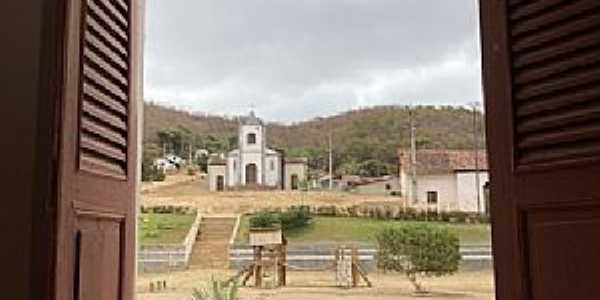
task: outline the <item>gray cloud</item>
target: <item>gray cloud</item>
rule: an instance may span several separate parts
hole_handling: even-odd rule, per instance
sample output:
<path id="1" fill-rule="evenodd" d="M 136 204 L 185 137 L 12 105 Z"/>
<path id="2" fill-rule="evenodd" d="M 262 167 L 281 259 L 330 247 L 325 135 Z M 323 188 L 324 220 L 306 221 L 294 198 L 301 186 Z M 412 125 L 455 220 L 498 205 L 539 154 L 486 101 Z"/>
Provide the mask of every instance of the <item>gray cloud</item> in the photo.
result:
<path id="1" fill-rule="evenodd" d="M 247 0 L 241 1 L 219 0 L 148 0 L 145 66 L 146 99 L 193 110 L 221 114 L 244 114 L 253 103 L 259 114 L 270 121 L 296 121 L 359 107 L 384 104 L 463 104 L 481 99 L 477 0 Z"/>

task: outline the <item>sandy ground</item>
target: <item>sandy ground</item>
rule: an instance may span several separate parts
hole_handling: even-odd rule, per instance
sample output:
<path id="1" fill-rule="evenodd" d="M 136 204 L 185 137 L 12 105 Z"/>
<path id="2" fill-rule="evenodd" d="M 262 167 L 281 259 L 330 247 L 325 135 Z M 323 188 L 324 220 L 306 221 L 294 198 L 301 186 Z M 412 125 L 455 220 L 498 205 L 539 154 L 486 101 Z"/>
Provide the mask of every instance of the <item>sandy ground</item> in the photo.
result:
<path id="1" fill-rule="evenodd" d="M 148 206 L 171 205 L 197 207 L 202 213 L 211 214 L 236 213 L 246 213 L 264 208 L 287 207 L 294 205 L 304 205 L 323 206 L 327 205 L 348 206 L 370 203 L 374 204 L 383 203 L 401 205 L 402 199 L 398 197 L 385 196 L 360 195 L 338 192 L 301 192 L 279 191 L 255 191 L 233 192 L 211 192 L 207 190 L 205 181 L 196 178 L 192 181 L 186 181 L 142 191 L 141 205 Z"/>
<path id="2" fill-rule="evenodd" d="M 251 287 L 245 287 L 240 289 L 240 300 L 335 300 L 340 299 L 349 300 L 376 300 L 409 299 L 424 298 L 413 295 L 411 284 L 400 274 L 370 274 L 369 278 L 373 284 L 372 288 L 362 287 L 354 289 L 335 288 L 335 278 L 333 272 L 289 272 L 288 277 L 289 284 L 286 288 L 270 289 L 255 289 Z M 233 272 L 221 270 L 192 270 L 167 274 L 144 274 L 139 277 L 137 283 L 137 300 L 178 300 L 191 299 L 192 289 L 205 287 L 211 276 L 218 278 L 227 278 Z M 494 299 L 493 292 L 493 279 L 492 270 L 487 271 L 467 272 L 459 273 L 449 277 L 433 278 L 425 280 L 425 287 L 432 293 L 425 298 L 431 299 L 458 300 L 487 300 Z M 168 290 L 153 293 L 149 293 L 148 288 L 150 280 L 167 280 Z"/>
<path id="3" fill-rule="evenodd" d="M 382 203 L 401 205 L 402 198 L 387 196 L 369 196 L 335 192 L 294 192 L 278 191 L 256 192 L 227 192 L 215 193 L 207 191 L 206 182 L 196 177 L 192 179 L 179 176 L 159 185 L 142 190 L 141 204 L 147 206 L 161 205 L 196 206 L 203 214 L 236 214 L 250 212 L 264 208 L 287 207 L 293 205 L 302 205 L 323 206 L 327 205 L 348 206 L 364 204 L 378 204 Z M 289 272 L 288 277 L 289 286 L 278 289 L 264 289 L 242 288 L 240 292 L 240 300 L 314 300 L 340 299 L 361 300 L 414 299 L 411 284 L 400 274 L 370 274 L 369 277 L 373 284 L 374 288 L 343 289 L 334 287 L 335 279 L 333 272 L 310 273 L 306 272 Z M 233 275 L 233 270 L 189 270 L 185 271 L 161 274 L 141 274 L 137 281 L 137 300 L 182 300 L 191 299 L 192 289 L 204 287 L 212 276 L 223 279 Z M 427 298 L 434 299 L 461 299 L 486 300 L 493 299 L 493 279 L 492 270 L 484 271 L 459 273 L 449 277 L 428 279 L 425 283 L 426 288 L 434 292 Z M 161 292 L 149 293 L 149 281 L 166 280 L 169 288 Z"/>

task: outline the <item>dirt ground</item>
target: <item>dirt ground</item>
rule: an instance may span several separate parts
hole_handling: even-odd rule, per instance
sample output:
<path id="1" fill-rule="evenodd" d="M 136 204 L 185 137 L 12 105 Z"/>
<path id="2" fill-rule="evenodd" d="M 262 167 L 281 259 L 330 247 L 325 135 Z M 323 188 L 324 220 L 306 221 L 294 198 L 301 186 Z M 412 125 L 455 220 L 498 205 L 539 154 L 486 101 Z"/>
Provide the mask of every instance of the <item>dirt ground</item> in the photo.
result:
<path id="1" fill-rule="evenodd" d="M 362 195 L 338 192 L 305 192 L 275 191 L 211 192 L 207 190 L 205 181 L 196 178 L 192 181 L 186 181 L 180 180 L 171 185 L 165 185 L 151 189 L 142 188 L 141 200 L 140 204 L 144 206 L 152 206 L 169 205 L 197 207 L 203 214 L 236 214 L 250 212 L 264 208 L 288 207 L 294 205 L 311 205 L 315 206 L 324 205 L 350 206 L 368 203 L 387 203 L 399 205 L 402 203 L 402 198 L 390 196 L 382 196 Z"/>
<path id="2" fill-rule="evenodd" d="M 322 206 L 326 205 L 349 206 L 364 204 L 377 204 L 381 203 L 402 205 L 402 198 L 385 196 L 360 195 L 336 192 L 290 192 L 286 191 L 242 192 L 209 192 L 206 187 L 206 183 L 196 177 L 192 179 L 179 176 L 159 185 L 142 188 L 141 206 L 166 205 L 189 206 L 198 208 L 202 214 L 235 214 L 252 212 L 264 208 L 287 207 L 293 205 L 303 205 Z M 334 300 L 338 299 L 353 300 L 371 300 L 411 299 L 418 298 L 412 294 L 412 286 L 401 274 L 369 274 L 373 288 L 344 289 L 335 287 L 335 276 L 333 272 L 310 273 L 306 272 L 289 272 L 288 277 L 288 287 L 278 289 L 264 289 L 244 288 L 240 289 L 240 300 Z M 190 270 L 178 272 L 157 274 L 142 274 L 137 278 L 137 300 L 190 300 L 193 289 L 205 287 L 212 276 L 222 279 L 227 278 L 234 273 L 229 270 Z M 493 276 L 491 270 L 472 272 L 463 272 L 447 277 L 427 279 L 424 286 L 432 292 L 428 299 L 485 300 L 493 299 Z M 167 280 L 168 290 L 153 293 L 149 293 L 149 282 Z"/>
<path id="3" fill-rule="evenodd" d="M 413 294 L 412 285 L 400 274 L 370 274 L 369 278 L 373 284 L 372 288 L 362 287 L 354 289 L 347 289 L 335 287 L 335 276 L 333 272 L 289 272 L 288 277 L 288 286 L 284 288 L 272 289 L 256 289 L 249 287 L 240 288 L 240 300 L 343 300 L 387 300 L 424 298 Z M 190 300 L 193 289 L 205 287 L 211 276 L 222 279 L 234 274 L 230 271 L 218 270 L 191 270 L 166 274 L 141 274 L 137 282 L 137 300 Z M 467 272 L 458 273 L 450 277 L 432 278 L 425 280 L 425 287 L 432 293 L 425 298 L 440 300 L 487 300 L 494 299 L 493 292 L 493 277 L 492 270 L 487 271 Z M 153 293 L 149 293 L 149 281 L 167 280 L 167 290 Z"/>

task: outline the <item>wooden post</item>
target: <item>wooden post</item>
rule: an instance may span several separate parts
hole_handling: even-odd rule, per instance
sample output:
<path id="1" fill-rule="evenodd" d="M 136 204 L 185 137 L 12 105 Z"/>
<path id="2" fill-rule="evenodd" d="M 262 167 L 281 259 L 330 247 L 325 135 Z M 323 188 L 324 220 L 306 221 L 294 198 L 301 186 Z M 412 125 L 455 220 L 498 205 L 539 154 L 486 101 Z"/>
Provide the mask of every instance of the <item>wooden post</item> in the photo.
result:
<path id="1" fill-rule="evenodd" d="M 358 271 L 358 264 L 359 262 L 358 251 L 355 245 L 352 249 L 352 263 L 351 267 L 352 283 L 352 287 L 356 288 L 358 285 L 359 276 Z"/>
<path id="2" fill-rule="evenodd" d="M 280 279 L 280 286 L 286 286 L 287 282 L 286 276 L 287 268 L 287 239 L 286 241 L 284 237 L 282 244 L 280 248 L 281 261 L 281 265 L 280 270 L 281 270 Z"/>
<path id="3" fill-rule="evenodd" d="M 255 287 L 259 287 L 258 288 L 262 287 L 262 278 L 263 280 L 262 266 L 263 262 L 262 261 L 262 254 L 263 246 L 256 246 L 254 247 L 255 251 L 255 270 L 254 274 L 255 278 Z"/>

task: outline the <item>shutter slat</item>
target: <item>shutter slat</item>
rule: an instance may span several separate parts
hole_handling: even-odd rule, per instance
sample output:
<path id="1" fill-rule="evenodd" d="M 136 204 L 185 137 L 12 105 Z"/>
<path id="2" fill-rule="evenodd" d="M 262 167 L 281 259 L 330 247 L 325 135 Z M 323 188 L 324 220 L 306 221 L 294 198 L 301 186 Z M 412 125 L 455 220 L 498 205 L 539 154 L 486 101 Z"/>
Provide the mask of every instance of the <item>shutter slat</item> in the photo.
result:
<path id="1" fill-rule="evenodd" d="M 108 125 L 120 130 L 127 131 L 127 123 L 115 115 L 110 113 L 87 101 L 83 101 L 83 112 L 84 112 L 98 119 Z"/>
<path id="2" fill-rule="evenodd" d="M 82 118 L 82 128 L 87 131 L 96 135 L 100 136 L 105 139 L 111 142 L 119 145 L 126 148 L 127 144 L 127 139 L 112 129 L 101 124 L 88 117 L 84 116 Z"/>
<path id="3" fill-rule="evenodd" d="M 589 14 L 584 17 L 576 18 L 559 26 L 548 26 L 546 30 L 536 32 L 532 34 L 525 35 L 521 38 L 517 39 L 513 45 L 513 50 L 515 53 L 519 53 L 535 47 L 538 47 L 544 44 L 566 38 L 568 38 L 581 32 L 583 32 L 600 27 L 600 20 L 592 14 Z"/>
<path id="4" fill-rule="evenodd" d="M 560 5 L 563 0 L 547 0 L 545 1 L 536 1 L 532 2 L 528 1 L 514 1 L 511 5 L 511 12 L 510 17 L 513 22 L 519 21 L 519 20 L 530 17 L 545 10 L 550 9 L 557 5 Z"/>
<path id="5" fill-rule="evenodd" d="M 564 6 L 559 7 L 555 7 L 551 10 L 549 10 L 544 13 L 532 18 L 528 18 L 516 24 L 511 28 L 513 37 L 518 37 L 522 34 L 541 29 L 545 29 L 552 25 L 566 20 L 575 17 L 592 9 L 600 8 L 600 2 L 596 0 L 584 0 L 582 1 L 574 1 L 566 3 Z"/>
<path id="6" fill-rule="evenodd" d="M 114 49 L 125 59 L 127 58 L 127 46 L 122 44 L 122 42 L 118 41 L 115 36 L 110 33 L 98 23 L 94 18 L 88 17 L 86 22 L 91 30 L 86 34 L 90 34 L 94 33 L 98 36 L 105 40 L 107 45 L 109 45 Z"/>
<path id="7" fill-rule="evenodd" d="M 581 140 L 600 139 L 600 127 L 595 124 L 588 124 L 580 126 L 569 126 L 566 130 L 564 126 L 560 126 L 556 130 L 552 130 L 540 132 L 530 135 L 522 135 L 518 144 L 519 149 L 536 148 L 543 148 L 548 146 L 548 144 L 556 144 L 567 143 Z"/>
<path id="8" fill-rule="evenodd" d="M 128 4 L 123 0 L 112 0 L 112 2 L 117 4 L 119 7 L 124 13 L 126 15 L 128 14 L 129 8 Z"/>
<path id="9" fill-rule="evenodd" d="M 126 43 L 128 40 L 128 33 L 119 26 L 114 20 L 114 19 L 109 16 L 92 0 L 88 0 L 88 8 L 90 8 L 92 12 L 89 16 L 94 19 L 103 23 L 119 38 L 120 38 L 122 42 Z"/>
<path id="10" fill-rule="evenodd" d="M 111 78 L 127 88 L 128 83 L 127 78 L 109 63 L 98 55 L 88 48 L 84 48 L 84 57 L 88 58 L 88 59 L 99 67 L 111 76 Z"/>
<path id="11" fill-rule="evenodd" d="M 123 117 L 127 117 L 127 108 L 122 104 L 111 97 L 105 94 L 91 85 L 86 82 L 84 82 L 83 92 L 88 101 L 92 101 L 100 103 L 104 106 L 108 107 L 110 109 L 114 112 Z"/>
<path id="12" fill-rule="evenodd" d="M 590 103 L 592 104 L 585 107 L 574 109 L 564 109 L 553 112 L 546 115 L 534 118 L 528 118 L 518 124 L 517 132 L 522 134 L 545 129 L 556 128 L 561 128 L 563 126 L 585 122 L 589 122 L 595 120 L 600 122 L 600 103 Z"/>
<path id="13" fill-rule="evenodd" d="M 564 109 L 570 106 L 583 103 L 596 101 L 600 96 L 600 89 L 598 89 L 596 85 L 590 85 L 586 87 L 580 87 L 576 92 L 564 94 L 553 95 L 546 97 L 541 101 L 536 101 L 528 102 L 518 105 L 516 112 L 517 117 L 521 118 L 535 114 L 543 113 L 552 110 Z"/>
<path id="14" fill-rule="evenodd" d="M 128 23 L 126 15 L 118 9 L 115 5 L 119 5 L 107 0 L 100 0 L 96 2 L 100 6 L 115 20 L 116 20 L 123 30 L 126 31 L 128 30 Z M 93 1 L 95 0 L 88 0 L 88 2 Z"/>
<path id="15" fill-rule="evenodd" d="M 84 65 L 84 75 L 90 80 L 103 87 L 108 91 L 115 96 L 119 97 L 121 100 L 126 101 L 127 97 L 128 97 L 126 93 L 118 86 L 109 80 L 93 69 L 86 65 Z"/>
<path id="16" fill-rule="evenodd" d="M 96 154 L 97 157 L 102 157 L 113 160 L 120 163 L 126 161 L 126 153 L 120 148 L 113 146 L 90 134 L 83 132 L 81 136 L 81 146 L 88 151 Z"/>
<path id="17" fill-rule="evenodd" d="M 86 170 L 93 170 L 94 173 L 124 179 L 126 178 L 126 171 L 125 167 L 109 159 L 108 160 L 102 157 L 98 157 L 95 153 L 87 151 L 83 148 L 80 158 L 80 168 Z"/>
<path id="18" fill-rule="evenodd" d="M 86 34 L 85 38 L 87 43 L 87 47 L 95 48 L 106 57 L 108 57 L 113 63 L 117 65 L 123 70 L 127 70 L 128 68 L 127 63 L 115 52 L 111 48 L 107 46 L 98 38 L 91 34 Z"/>
<path id="19" fill-rule="evenodd" d="M 511 3 L 509 25 L 513 42 L 511 46 L 515 140 L 515 163 L 518 168 L 534 168 L 539 165 L 561 164 L 600 155 L 600 58 L 597 54 L 600 47 L 600 1 L 584 0 L 575 1 L 561 0 L 549 1 L 523 1 Z"/>
<path id="20" fill-rule="evenodd" d="M 548 60 L 564 57 L 568 55 L 571 55 L 577 51 L 598 47 L 600 44 L 598 37 L 600 30 L 595 30 L 579 35 L 571 37 L 553 45 L 552 47 L 543 47 L 532 51 L 522 52 L 518 54 L 514 53 L 513 56 L 513 66 L 517 69 L 521 69 L 535 64 L 542 63 Z"/>
<path id="21" fill-rule="evenodd" d="M 600 56 L 597 48 L 593 48 L 593 49 L 583 52 L 577 55 L 567 57 L 567 58 L 559 60 L 554 60 L 546 61 L 545 63 L 538 66 L 534 66 L 521 70 L 516 71 L 514 75 L 514 83 L 520 85 L 531 83 L 539 80 L 556 76 L 563 76 L 563 74 L 577 68 L 581 68 L 593 64 L 600 62 Z"/>
<path id="22" fill-rule="evenodd" d="M 600 81 L 600 69 L 597 64 L 593 66 L 589 66 L 585 69 L 581 71 L 569 74 L 563 74 L 560 77 L 540 82 L 533 83 L 529 85 L 526 85 L 518 89 L 515 93 L 515 97 L 517 101 L 526 101 L 529 99 L 563 91 L 563 90 L 573 88 L 577 86 Z"/>
<path id="23" fill-rule="evenodd" d="M 569 160 L 574 160 L 582 158 L 587 158 L 599 155 L 600 153 L 600 143 L 596 142 L 590 142 L 586 143 L 581 143 L 558 145 L 552 147 L 536 149 L 535 151 L 521 151 L 520 162 L 524 167 L 545 164 L 550 165 L 563 162 L 569 162 Z"/>

